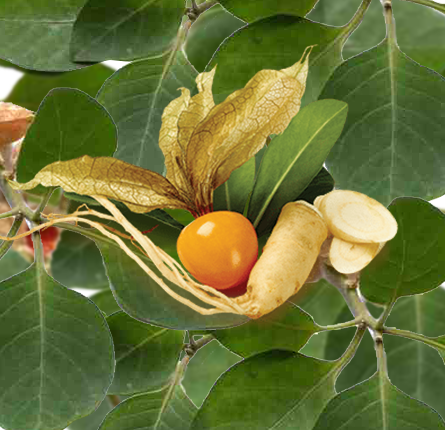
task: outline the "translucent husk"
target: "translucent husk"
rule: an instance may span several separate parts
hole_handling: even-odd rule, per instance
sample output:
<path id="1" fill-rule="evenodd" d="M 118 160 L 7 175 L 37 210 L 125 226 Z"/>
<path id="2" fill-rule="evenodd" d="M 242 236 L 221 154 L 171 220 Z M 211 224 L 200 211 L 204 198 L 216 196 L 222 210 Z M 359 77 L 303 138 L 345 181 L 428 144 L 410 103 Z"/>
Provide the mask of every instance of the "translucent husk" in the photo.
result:
<path id="1" fill-rule="evenodd" d="M 320 213 L 311 205 L 303 201 L 288 203 L 284 208 L 259 260 L 254 267 L 248 281 L 247 292 L 242 296 L 232 299 L 211 287 L 194 281 L 179 263 L 158 247 L 129 222 L 114 204 L 104 197 L 93 195 L 96 200 L 109 211 L 111 216 L 90 209 L 80 210 L 68 215 L 48 215 L 49 221 L 23 234 L 10 238 L 0 237 L 4 240 L 13 240 L 23 237 L 48 226 L 63 222 L 82 222 L 94 227 L 105 236 L 115 241 L 124 252 L 131 258 L 171 297 L 203 315 L 222 313 L 231 313 L 245 315 L 251 318 L 258 318 L 274 310 L 294 294 L 304 284 L 310 273 L 328 233 L 327 227 Z M 142 259 L 131 250 L 119 236 L 126 236 L 121 233 L 114 232 L 100 223 L 90 220 L 85 216 L 94 216 L 116 222 L 121 225 L 160 272 L 164 278 L 190 293 L 203 302 L 214 307 L 205 308 L 196 304 L 173 291 Z"/>

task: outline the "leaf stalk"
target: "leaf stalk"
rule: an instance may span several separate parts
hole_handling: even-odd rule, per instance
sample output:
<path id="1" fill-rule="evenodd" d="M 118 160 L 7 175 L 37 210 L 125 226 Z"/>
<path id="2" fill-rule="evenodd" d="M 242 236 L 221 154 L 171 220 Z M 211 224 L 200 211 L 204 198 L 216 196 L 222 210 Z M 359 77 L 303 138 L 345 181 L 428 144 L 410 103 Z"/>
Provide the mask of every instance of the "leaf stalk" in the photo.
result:
<path id="1" fill-rule="evenodd" d="M 429 7 L 434 9 L 445 14 L 445 4 L 440 4 L 434 1 L 428 0 L 403 0 L 405 1 L 412 2 L 421 5 Z"/>

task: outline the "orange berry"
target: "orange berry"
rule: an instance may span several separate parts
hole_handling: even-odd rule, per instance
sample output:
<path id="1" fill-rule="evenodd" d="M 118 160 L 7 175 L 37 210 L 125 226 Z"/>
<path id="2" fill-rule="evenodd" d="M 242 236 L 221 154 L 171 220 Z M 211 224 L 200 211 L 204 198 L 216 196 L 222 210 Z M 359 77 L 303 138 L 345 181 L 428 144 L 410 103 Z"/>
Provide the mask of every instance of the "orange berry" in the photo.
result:
<path id="1" fill-rule="evenodd" d="M 255 230 L 249 220 L 239 213 L 227 211 L 217 211 L 205 215 L 198 218 L 183 229 L 177 241 L 177 249 L 179 257 L 185 267 L 199 282 L 213 287 L 218 290 L 222 290 L 237 286 L 247 281 L 251 270 L 258 259 L 258 242 Z"/>

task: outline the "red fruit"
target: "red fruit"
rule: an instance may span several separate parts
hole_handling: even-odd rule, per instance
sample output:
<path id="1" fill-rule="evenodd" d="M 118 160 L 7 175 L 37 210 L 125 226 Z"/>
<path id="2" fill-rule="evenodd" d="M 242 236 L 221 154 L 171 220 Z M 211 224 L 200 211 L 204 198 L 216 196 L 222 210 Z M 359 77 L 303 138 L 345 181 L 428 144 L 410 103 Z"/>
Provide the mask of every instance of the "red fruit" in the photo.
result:
<path id="1" fill-rule="evenodd" d="M 50 227 L 40 230 L 40 233 L 43 247 L 44 255 L 47 256 L 49 255 L 56 249 L 58 240 L 60 235 L 60 230 L 56 227 L 50 226 Z M 32 238 L 32 234 L 25 237 L 26 244 L 32 253 L 34 249 Z"/>

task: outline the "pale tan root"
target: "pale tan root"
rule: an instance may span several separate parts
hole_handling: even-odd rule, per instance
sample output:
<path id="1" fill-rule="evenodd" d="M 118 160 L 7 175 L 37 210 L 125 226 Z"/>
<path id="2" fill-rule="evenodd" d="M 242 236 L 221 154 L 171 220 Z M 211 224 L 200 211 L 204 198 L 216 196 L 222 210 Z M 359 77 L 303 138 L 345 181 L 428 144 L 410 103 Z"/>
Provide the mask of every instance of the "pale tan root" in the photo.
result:
<path id="1" fill-rule="evenodd" d="M 274 310 L 297 292 L 307 279 L 316 261 L 323 243 L 328 238 L 328 230 L 322 216 L 314 206 L 302 201 L 287 203 L 283 208 L 276 224 L 260 258 L 252 270 L 250 275 L 246 294 L 234 300 L 246 310 L 246 315 L 252 318 L 258 318 Z"/>
<path id="2" fill-rule="evenodd" d="M 334 190 L 327 194 L 318 202 L 319 208 L 328 226 L 329 231 L 336 237 L 348 242 L 361 243 L 378 243 L 385 242 L 392 239 L 397 234 L 397 222 L 389 210 L 380 203 L 364 194 L 348 190 Z"/>
<path id="3" fill-rule="evenodd" d="M 318 195 L 314 201 L 313 205 L 318 209 L 319 209 L 320 204 L 325 195 L 319 195 L 319 197 Z"/>
<path id="4" fill-rule="evenodd" d="M 339 273 L 348 274 L 359 272 L 369 264 L 377 254 L 380 247 L 380 243 L 356 243 L 348 242 L 338 238 L 334 237 L 330 249 L 329 258 L 332 265 Z"/>

